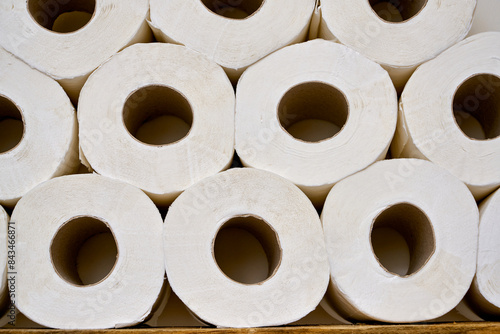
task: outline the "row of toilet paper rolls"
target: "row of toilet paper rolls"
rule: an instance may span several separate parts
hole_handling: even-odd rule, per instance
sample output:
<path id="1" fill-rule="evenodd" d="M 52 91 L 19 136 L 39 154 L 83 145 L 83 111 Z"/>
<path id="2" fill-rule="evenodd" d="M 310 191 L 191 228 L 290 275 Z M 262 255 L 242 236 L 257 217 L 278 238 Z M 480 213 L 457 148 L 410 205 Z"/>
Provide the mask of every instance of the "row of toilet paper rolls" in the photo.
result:
<path id="1" fill-rule="evenodd" d="M 203 54 L 224 68 L 234 84 L 246 68 L 273 52 L 291 44 L 319 37 L 339 42 L 357 51 L 380 64 L 389 72 L 399 93 L 417 66 L 433 58 L 446 49 L 464 38 L 471 28 L 477 0 L 450 1 L 434 0 L 358 0 L 346 2 L 341 0 L 266 0 L 144 0 L 130 1 L 108 0 L 5 0 L 0 7 L 0 46 L 17 56 L 33 67 L 57 80 L 75 103 L 78 99 L 79 93 L 88 76 L 107 59 L 129 45 L 139 42 L 159 41 L 180 44 Z M 497 30 L 499 24 L 494 20 L 489 26 L 486 14 L 498 8 L 497 0 L 480 0 L 477 8 L 481 19 L 476 29 Z"/>
<path id="2" fill-rule="evenodd" d="M 320 9 L 314 1 L 246 1 L 247 7 L 225 13 L 233 19 L 214 14 L 209 1 L 56 1 L 42 7 L 38 1 L 11 0 L 0 3 L 0 47 L 0 84 L 0 132 L 0 205 L 14 209 L 11 220 L 2 213 L 6 241 L 15 249 L 15 271 L 3 265 L 3 293 L 7 296 L 6 278 L 14 277 L 11 288 L 17 307 L 32 320 L 52 328 L 96 328 L 129 326 L 146 320 L 161 292 L 165 270 L 172 289 L 199 319 L 218 326 L 238 327 L 280 325 L 296 321 L 314 309 L 326 293 L 326 303 L 343 317 L 360 321 L 415 322 L 436 318 L 455 307 L 470 287 L 469 300 L 483 316 L 498 316 L 500 304 L 498 241 L 499 192 L 482 201 L 480 225 L 477 204 L 500 187 L 500 33 L 484 33 L 464 39 L 471 25 L 476 1 L 414 1 L 405 11 L 367 1 L 322 1 Z M 216 260 L 217 234 L 237 227 L 256 235 L 269 257 L 268 278 L 243 284 L 231 279 Z M 88 278 L 75 260 L 84 241 L 95 235 L 113 239 L 117 253 L 107 274 Z M 375 253 L 371 236 L 384 229 L 397 230 L 412 251 L 406 270 L 395 272 L 383 267 Z M 71 32 L 56 31 L 55 12 L 86 11 L 89 19 Z M 243 164 L 256 170 L 240 169 L 216 174 L 230 166 L 235 148 Z M 52 178 L 78 171 L 80 161 L 97 174 Z M 166 208 L 176 199 L 163 223 L 157 207 Z M 151 28 L 157 40 L 181 44 L 132 44 L 152 41 Z M 392 158 L 420 158 L 378 162 L 386 157 L 390 147 Z M 319 209 L 324 205 L 321 221 L 311 202 Z M 307 36 L 324 38 L 301 43 Z M 398 113 L 397 92 L 402 92 Z M 78 103 L 78 116 L 71 102 Z"/>
<path id="3" fill-rule="evenodd" d="M 477 200 L 481 200 L 500 186 L 500 69 L 498 62 L 500 51 L 500 32 L 488 32 L 469 37 L 418 68 L 412 76 L 401 95 L 398 112 L 397 94 L 387 72 L 379 65 L 343 45 L 319 39 L 289 46 L 274 53 L 246 70 L 240 79 L 235 95 L 231 84 L 221 67 L 200 54 L 183 46 L 161 43 L 136 44 L 113 56 L 89 77 L 80 95 L 77 115 L 68 97 L 57 83 L 6 52 L 1 50 L 0 102 L 3 115 L 9 122 L 3 122 L 0 161 L 0 204 L 11 207 L 34 186 L 53 177 L 76 172 L 81 162 L 98 174 L 129 183 L 145 191 L 159 207 L 167 208 L 181 192 L 197 182 L 229 167 L 235 150 L 244 165 L 276 173 L 291 181 L 304 191 L 316 206 L 320 207 L 334 184 L 386 157 L 390 148 L 391 157 L 420 158 L 431 161 L 444 168 L 467 185 Z"/>
<path id="4" fill-rule="evenodd" d="M 174 201 L 163 223 L 159 210 L 146 194 L 134 186 L 94 174 L 62 176 L 39 185 L 20 200 L 10 219 L 2 208 L 0 216 L 2 249 L 8 248 L 8 256 L 1 256 L 3 304 L 8 303 L 7 278 L 11 297 L 17 308 L 30 319 L 44 326 L 67 329 L 88 328 L 117 328 L 135 325 L 149 319 L 170 287 L 200 321 L 221 327 L 249 327 L 283 325 L 299 320 L 315 309 L 320 303 L 339 321 L 421 322 L 442 316 L 457 306 L 465 297 L 475 311 L 486 319 L 500 316 L 499 245 L 500 190 L 493 194 L 478 207 L 471 193 L 462 182 L 442 168 L 430 162 L 416 159 L 396 159 L 381 161 L 335 185 L 328 196 L 321 217 L 304 193 L 291 182 L 273 173 L 250 168 L 235 168 L 205 179 L 185 191 Z M 236 230 L 253 235 L 260 243 L 268 261 L 263 276 L 239 280 L 220 247 L 220 239 Z M 375 234 L 395 231 L 408 242 L 408 258 L 396 267 L 386 267 Z M 91 270 L 101 259 L 85 259 L 90 243 L 108 245 L 107 269 Z"/>

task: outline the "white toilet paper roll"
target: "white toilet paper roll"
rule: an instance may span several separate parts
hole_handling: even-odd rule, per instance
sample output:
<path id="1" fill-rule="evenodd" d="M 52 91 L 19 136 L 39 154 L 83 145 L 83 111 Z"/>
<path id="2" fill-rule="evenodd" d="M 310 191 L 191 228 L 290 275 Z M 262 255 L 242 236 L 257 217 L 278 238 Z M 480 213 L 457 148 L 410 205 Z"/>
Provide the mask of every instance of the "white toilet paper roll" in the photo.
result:
<path id="1" fill-rule="evenodd" d="M 99 68 L 89 79 L 82 91 L 78 111 L 82 160 L 91 166 L 99 174 L 130 183 L 142 189 L 159 205 L 167 205 L 185 189 L 201 179 L 215 174 L 230 165 L 234 150 L 234 110 L 235 98 L 233 89 L 222 68 L 202 55 L 179 45 L 157 43 L 134 45 L 113 57 Z"/>
<path id="2" fill-rule="evenodd" d="M 481 203 L 480 208 L 479 243 L 478 246 L 478 255 L 477 272 L 470 290 L 468 294 L 468 300 L 475 311 L 485 319 L 496 320 L 500 319 L 500 286 L 499 282 L 500 272 L 500 246 L 498 242 L 500 238 L 500 190 L 498 190 Z"/>
<path id="3" fill-rule="evenodd" d="M 333 184 L 385 157 L 396 127 L 397 117 L 397 96 L 387 72 L 378 65 L 345 46 L 322 40 L 315 40 L 282 49 L 249 68 L 242 76 L 237 88 L 236 125 L 236 150 L 243 163 L 247 166 L 270 171 L 289 179 L 306 192 L 315 205 L 321 205 Z"/>
<path id="4" fill-rule="evenodd" d="M 151 200 L 141 191 L 133 186 L 96 175 L 73 175 L 59 178 L 46 182 L 31 191 L 20 200 L 13 213 L 12 220 L 16 222 L 16 272 L 15 281 L 16 305 L 22 313 L 32 320 L 45 326 L 64 329 L 83 329 L 125 327 L 142 322 L 150 312 L 160 292 L 164 277 L 164 270 L 161 232 L 163 227 L 161 215 Z M 86 281 L 80 261 L 83 251 L 88 252 L 86 244 L 89 239 L 103 234 L 110 236 L 111 242 L 116 248 L 116 261 L 105 276 L 101 275 L 100 280 Z"/>
<path id="5" fill-rule="evenodd" d="M 201 181 L 181 194 L 171 207 L 165 220 L 164 235 L 165 260 L 168 278 L 173 290 L 192 312 L 205 321 L 221 327 L 249 327 L 283 325 L 300 319 L 316 308 L 324 295 L 328 282 L 328 266 L 321 225 L 317 213 L 305 195 L 290 182 L 274 174 L 254 169 L 233 169 Z M 269 262 L 267 279 L 243 283 L 239 282 L 220 266 L 217 252 L 219 235 L 235 227 L 251 233 L 261 242 Z"/>
<path id="6" fill-rule="evenodd" d="M 464 0 L 460 1 L 448 0 L 356 0 L 352 1 L 336 0 L 321 0 L 322 21 L 319 34 L 321 38 L 332 39 L 348 46 L 384 66 L 388 71 L 398 91 L 401 92 L 406 82 L 417 66 L 433 58 L 446 49 L 464 38 L 470 29 L 477 0 Z"/>
<path id="7" fill-rule="evenodd" d="M 0 204 L 9 207 L 13 207 L 20 197 L 39 184 L 51 178 L 75 171 L 79 166 L 78 155 L 77 123 L 75 111 L 70 101 L 59 84 L 50 78 L 33 69 L 4 50 L 0 48 Z"/>
<path id="8" fill-rule="evenodd" d="M 9 296 L 8 279 L 7 273 L 8 271 L 8 258 L 12 259 L 14 254 L 12 244 L 15 243 L 15 237 L 13 237 L 14 231 L 12 228 L 9 228 L 9 217 L 3 208 L 0 205 L 0 318 L 7 312 L 10 302 Z M 9 232 L 10 229 L 13 232 Z"/>
<path id="9" fill-rule="evenodd" d="M 215 0 L 173 0 L 169 1 L 157 0 L 151 0 L 151 25 L 157 39 L 163 41 L 181 44 L 206 55 L 224 68 L 234 84 L 241 74 L 247 67 L 273 52 L 287 45 L 304 41 L 307 36 L 312 15 L 315 8 L 316 0 Z"/>
<path id="10" fill-rule="evenodd" d="M 74 102 L 78 101 L 78 94 L 89 74 L 107 59 L 126 46 L 139 42 L 148 42 L 153 38 L 146 21 L 149 8 L 149 0 L 126 1 L 118 0 L 3 0 L 0 6 L 0 45 L 33 67 L 59 81 Z"/>
<path id="11" fill-rule="evenodd" d="M 331 284 L 326 296 L 334 307 L 346 318 L 357 320 L 371 320 L 396 323 L 417 322 L 433 319 L 443 315 L 452 309 L 462 300 L 472 281 L 476 267 L 478 225 L 478 210 L 473 197 L 465 185 L 445 170 L 427 161 L 412 159 L 382 161 L 340 182 L 334 186 L 325 203 L 322 218 L 331 270 Z M 405 238 L 410 252 L 410 262 L 405 273 L 397 273 L 386 267 L 374 244 L 375 234 L 385 229 L 391 229 Z"/>
<path id="12" fill-rule="evenodd" d="M 498 61 L 500 54 L 500 32 L 491 32 L 472 36 L 449 49 L 435 59 L 419 67 L 407 84 L 400 100 L 400 114 L 398 127 L 391 150 L 394 157 L 415 157 L 429 160 L 443 167 L 466 183 L 477 199 L 481 199 L 500 186 L 500 120 L 500 68 Z"/>

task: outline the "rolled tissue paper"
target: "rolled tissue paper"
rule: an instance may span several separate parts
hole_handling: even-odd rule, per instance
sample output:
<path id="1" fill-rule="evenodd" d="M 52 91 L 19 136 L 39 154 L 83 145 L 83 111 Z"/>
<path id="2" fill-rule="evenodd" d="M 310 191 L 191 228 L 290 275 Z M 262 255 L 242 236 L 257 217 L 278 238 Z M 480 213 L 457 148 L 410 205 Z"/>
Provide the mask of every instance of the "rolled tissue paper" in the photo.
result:
<path id="1" fill-rule="evenodd" d="M 322 0 L 321 5 L 322 20 L 319 35 L 322 38 L 335 40 L 357 51 L 382 65 L 389 73 L 398 91 L 401 92 L 406 82 L 417 66 L 435 57 L 449 47 L 463 39 L 467 34 L 471 26 L 476 5 L 476 0 L 464 0 L 460 1 L 448 0 L 405 0 L 395 1 L 373 0 L 356 0 L 352 1 L 336 0 Z"/>
<path id="2" fill-rule="evenodd" d="M 452 47 L 433 60 L 423 65 L 417 69 L 405 88 L 400 101 L 400 114 L 398 126 L 391 150 L 394 157 L 415 157 L 429 160 L 443 167 L 467 184 L 477 200 L 483 198 L 500 186 L 500 68 L 498 60 L 500 56 L 500 32 L 491 32 L 475 35 Z"/>
<path id="3" fill-rule="evenodd" d="M 0 48 L 0 204 L 12 208 L 20 198 L 30 190 L 39 184 L 54 177 L 74 172 L 78 167 L 78 149 L 77 124 L 75 110 L 66 94 L 57 82 L 43 74 L 33 69 L 7 52 Z"/>
<path id="4" fill-rule="evenodd" d="M 185 191 L 172 205 L 165 220 L 164 237 L 165 261 L 168 279 L 173 290 L 192 312 L 205 321 L 220 327 L 250 327 L 284 325 L 300 319 L 316 308 L 324 295 L 328 282 L 328 266 L 321 224 L 316 211 L 305 195 L 290 182 L 274 174 L 254 169 L 233 169 L 203 180 Z M 269 267 L 267 278 L 242 283 L 233 278 L 230 273 L 223 271 L 217 251 L 220 235 L 230 229 L 239 229 L 253 234 L 261 244 L 267 256 Z"/>
<path id="5" fill-rule="evenodd" d="M 169 1 L 157 0 L 151 0 L 151 24 L 157 40 L 180 44 L 202 53 L 223 67 L 234 84 L 246 68 L 271 53 L 285 46 L 306 40 L 312 15 L 315 8 L 316 0 L 247 0 L 243 1 L 223 0 L 173 0 Z"/>
<path id="6" fill-rule="evenodd" d="M 116 0 L 3 0 L 0 6 L 0 45 L 36 69 L 59 81 L 74 102 L 78 101 L 78 94 L 89 74 L 107 59 L 126 46 L 139 42 L 149 42 L 153 37 L 146 21 L 149 9 L 149 0 L 124 1 Z"/>
<path id="7" fill-rule="evenodd" d="M 478 257 L 477 272 L 470 290 L 467 297 L 467 301 L 480 316 L 486 319 L 499 321 L 500 317 L 500 286 L 499 282 L 500 272 L 500 247 L 498 243 L 500 236 L 500 190 L 497 190 L 494 194 L 490 195 L 486 200 L 482 202 L 479 208 L 480 214 Z"/>
<path id="8" fill-rule="evenodd" d="M 164 270 L 161 233 L 163 227 L 161 215 L 151 200 L 141 191 L 133 186 L 96 175 L 88 174 L 61 177 L 44 183 L 33 190 L 21 199 L 13 212 L 12 220 L 16 222 L 16 268 L 15 287 L 17 308 L 30 319 L 44 326 L 63 329 L 91 329 L 128 327 L 142 322 L 150 313 L 160 293 L 164 278 Z M 115 256 L 104 267 L 98 252 L 102 252 L 105 246 L 114 252 Z"/>
<path id="9" fill-rule="evenodd" d="M 344 46 L 324 40 L 315 40 L 282 49 L 249 68 L 242 76 L 237 88 L 236 125 L 236 150 L 244 165 L 273 172 L 286 178 L 300 187 L 317 206 L 321 206 L 333 184 L 381 159 L 385 158 L 396 127 L 397 117 L 397 95 L 387 72 L 377 64 Z"/>
<path id="10" fill-rule="evenodd" d="M 230 165 L 234 151 L 234 112 L 235 98 L 233 89 L 222 68 L 202 55 L 179 45 L 156 43 L 134 45 L 113 57 L 99 68 L 89 79 L 82 90 L 78 111 L 80 130 L 80 143 L 82 161 L 98 173 L 105 176 L 132 184 L 144 190 L 158 205 L 167 206 L 184 190 L 201 179 L 216 174 Z"/>
<path id="11" fill-rule="evenodd" d="M 429 320 L 442 316 L 454 308 L 464 297 L 473 279 L 476 267 L 478 224 L 478 210 L 473 197 L 463 183 L 443 169 L 427 161 L 412 159 L 380 161 L 365 170 L 346 179 L 334 186 L 325 203 L 322 218 L 331 270 L 331 284 L 326 296 L 329 302 L 346 318 L 363 321 L 371 320 L 395 323 L 418 322 Z M 384 247 L 399 247 L 400 239 L 406 241 L 409 252 L 409 261 L 404 269 L 400 267 L 395 270 L 387 267 L 380 251 L 388 251 L 375 246 L 381 233 L 390 235 Z"/>

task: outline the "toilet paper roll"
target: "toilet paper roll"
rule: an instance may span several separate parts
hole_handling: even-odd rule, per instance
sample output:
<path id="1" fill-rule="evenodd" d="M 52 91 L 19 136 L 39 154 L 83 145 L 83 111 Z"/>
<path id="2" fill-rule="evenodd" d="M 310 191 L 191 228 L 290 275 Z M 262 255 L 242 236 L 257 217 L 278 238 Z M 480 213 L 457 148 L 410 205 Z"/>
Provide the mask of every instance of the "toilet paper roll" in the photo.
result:
<path id="1" fill-rule="evenodd" d="M 500 190 L 498 190 L 481 203 L 480 208 L 479 243 L 478 246 L 478 256 L 477 271 L 470 290 L 467 297 L 470 304 L 477 313 L 484 319 L 496 320 L 500 319 L 500 286 L 498 278 L 500 277 L 500 247 L 498 243 L 500 235 Z"/>
<path id="2" fill-rule="evenodd" d="M 80 144 L 83 162 L 89 165 L 99 174 L 130 183 L 144 190 L 159 206 L 168 205 L 185 189 L 201 179 L 213 175 L 229 166 L 234 152 L 234 110 L 235 98 L 233 89 L 222 68 L 198 53 L 178 45 L 157 43 L 134 45 L 113 57 L 99 68 L 89 79 L 82 90 L 78 111 L 80 130 Z"/>
<path id="3" fill-rule="evenodd" d="M 500 32 L 491 32 L 472 36 L 446 51 L 435 59 L 421 66 L 410 79 L 401 97 L 399 123 L 391 150 L 394 157 L 413 157 L 427 159 L 443 167 L 467 184 L 477 200 L 481 199 L 500 186 L 500 110 L 500 67 L 498 61 L 500 54 Z"/>
<path id="4" fill-rule="evenodd" d="M 472 26 L 469 32 L 469 35 L 474 35 L 482 32 L 495 31 L 500 31 L 500 0 L 477 0 L 477 7 L 474 18 Z"/>
<path id="5" fill-rule="evenodd" d="M 462 300 L 472 281 L 476 267 L 478 224 L 478 210 L 473 197 L 465 185 L 445 170 L 427 161 L 412 159 L 380 161 L 365 170 L 346 179 L 334 186 L 325 203 L 322 215 L 322 220 L 330 262 L 331 282 L 327 297 L 330 302 L 345 318 L 362 321 L 371 320 L 396 323 L 419 322 L 440 317 L 452 309 Z M 395 272 L 386 266 L 375 244 L 378 233 L 389 228 L 404 238 L 410 249 L 410 262 L 405 272 Z"/>
<path id="6" fill-rule="evenodd" d="M 165 261 L 168 279 L 173 290 L 192 312 L 205 321 L 220 327 L 251 327 L 281 325 L 293 322 L 303 317 L 316 308 L 324 295 L 328 282 L 328 266 L 322 230 L 318 215 L 306 196 L 290 182 L 274 174 L 254 169 L 233 169 L 201 181 L 181 194 L 171 207 L 165 220 L 164 237 Z M 269 265 L 268 278 L 244 283 L 239 282 L 221 267 L 217 250 L 221 233 L 237 228 L 252 233 L 260 242 L 267 255 Z"/>
<path id="7" fill-rule="evenodd" d="M 78 153 L 77 124 L 75 111 L 69 99 L 57 82 L 30 67 L 7 52 L 0 48 L 0 204 L 9 207 L 13 207 L 20 197 L 39 184 L 51 178 L 73 172 L 78 168 Z"/>
<path id="8" fill-rule="evenodd" d="M 149 0 L 126 1 L 116 0 L 4 0 L 0 6 L 0 45 L 36 69 L 59 81 L 73 101 L 77 101 L 80 90 L 88 76 L 93 71 L 108 58 L 126 46 L 139 42 L 148 42 L 153 38 L 146 21 L 149 8 Z"/>
<path id="9" fill-rule="evenodd" d="M 332 39 L 350 47 L 382 65 L 389 73 L 398 91 L 401 92 L 405 84 L 417 66 L 435 57 L 446 49 L 464 38 L 470 29 L 477 0 L 450 1 L 434 0 L 357 0 L 353 1 L 333 0 L 321 1 L 322 21 L 319 36 L 326 39 Z"/>
<path id="10" fill-rule="evenodd" d="M 322 204 L 333 184 L 385 157 L 396 127 L 397 117 L 397 96 L 387 72 L 378 65 L 345 46 L 322 40 L 314 40 L 302 44 L 290 46 L 274 53 L 250 68 L 243 74 L 237 88 L 236 125 L 236 150 L 243 163 L 247 166 L 270 171 L 285 177 L 300 187 L 318 207 Z"/>
<path id="11" fill-rule="evenodd" d="M 161 41 L 182 44 L 205 55 L 223 67 L 234 84 L 246 68 L 271 53 L 285 46 L 306 40 L 312 15 L 315 8 L 316 0 L 252 0 L 248 1 L 218 0 L 175 0 L 169 1 L 151 0 L 151 25 L 157 39 Z"/>
<path id="12" fill-rule="evenodd" d="M 12 220 L 16 222 L 16 272 L 15 279 L 16 305 L 21 312 L 32 320 L 45 326 L 64 329 L 94 329 L 132 326 L 143 321 L 150 312 L 161 291 L 164 278 L 164 270 L 161 232 L 163 227 L 161 215 L 151 200 L 141 191 L 133 186 L 96 175 L 73 175 L 55 179 L 44 183 L 30 192 L 21 199 L 13 212 Z M 81 259 L 89 241 L 97 236 L 107 236 L 116 248 L 116 260 L 108 274 L 89 281 L 82 273 Z"/>
<path id="13" fill-rule="evenodd" d="M 9 217 L 3 208 L 0 205 L 0 316 L 3 321 L 3 316 L 7 311 L 10 303 L 7 277 L 8 267 L 8 259 L 11 258 L 14 253 L 11 245 L 15 242 L 15 238 L 10 236 L 14 234 L 14 230 L 9 233 L 10 228 L 9 227 Z M 14 242 L 10 241 L 14 239 Z"/>

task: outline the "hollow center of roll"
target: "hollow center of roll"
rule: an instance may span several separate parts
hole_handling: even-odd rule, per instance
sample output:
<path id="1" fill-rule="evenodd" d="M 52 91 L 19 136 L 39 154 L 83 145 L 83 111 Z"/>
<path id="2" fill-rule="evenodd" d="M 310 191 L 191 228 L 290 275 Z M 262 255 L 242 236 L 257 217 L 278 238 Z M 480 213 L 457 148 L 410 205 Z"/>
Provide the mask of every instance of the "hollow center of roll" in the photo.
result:
<path id="1" fill-rule="evenodd" d="M 28 0 L 27 3 L 29 12 L 34 20 L 41 26 L 51 31 L 59 33 L 69 33 L 74 32 L 82 28 L 90 22 L 96 10 L 96 0 Z"/>
<path id="2" fill-rule="evenodd" d="M 228 277 L 236 282 L 249 285 L 262 283 L 274 275 L 281 261 L 281 249 L 278 237 L 275 231 L 261 218 L 254 216 L 237 216 L 230 219 L 223 224 L 217 233 L 214 239 L 212 252 L 215 260 L 221 271 Z"/>
<path id="3" fill-rule="evenodd" d="M 52 263 L 57 274 L 66 281 L 74 285 L 80 286 L 84 286 L 97 284 L 105 279 L 112 271 L 115 265 L 118 255 L 117 244 L 114 236 L 108 224 L 96 218 L 87 216 L 82 216 L 71 219 L 62 225 L 54 236 L 51 243 L 50 251 Z"/>
<path id="4" fill-rule="evenodd" d="M 467 79 L 457 90 L 454 97 L 453 104 L 454 117 L 457 124 L 465 135 L 472 139 L 481 140 L 495 139 L 500 136 L 500 78 L 496 76 L 488 74 L 478 74 Z"/>
<path id="5" fill-rule="evenodd" d="M 193 121 L 193 116 L 192 109 L 187 99 L 181 93 L 174 89 L 166 86 L 150 85 L 139 89 L 130 95 L 125 104 L 123 111 L 123 120 L 126 127 L 130 134 L 139 141 L 145 144 L 159 146 L 167 145 L 175 143 L 183 139 L 189 134 Z"/>
<path id="6" fill-rule="evenodd" d="M 306 82 L 293 87 L 285 93 L 280 102 L 278 109 L 278 118 L 282 128 L 293 137 L 298 140 L 308 142 L 315 143 L 330 139 L 340 132 L 346 123 L 348 118 L 349 109 L 347 100 L 344 94 L 335 87 L 321 82 Z"/>
<path id="7" fill-rule="evenodd" d="M 413 205 L 406 203 L 401 203 L 392 206 L 380 213 L 375 219 L 373 223 L 370 238 L 372 249 L 376 258 L 382 267 L 389 272 L 395 275 L 403 277 L 411 275 L 419 271 L 428 261 L 435 251 L 435 240 L 433 228 L 427 216 L 420 209 Z"/>
<path id="8" fill-rule="evenodd" d="M 236 19 L 245 19 L 252 15 L 260 9 L 263 4 L 266 0 L 201 0 L 202 3 L 211 11 L 216 14 L 227 18 Z"/>
<path id="9" fill-rule="evenodd" d="M 387 22 L 396 23 L 401 23 L 409 20 L 417 16 L 426 5 L 428 0 L 369 0 L 370 5 L 375 13 L 383 20 Z"/>
<path id="10" fill-rule="evenodd" d="M 24 123 L 21 111 L 10 99 L 0 94 L 0 154 L 7 153 L 16 147 L 21 141 L 24 135 Z"/>

